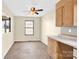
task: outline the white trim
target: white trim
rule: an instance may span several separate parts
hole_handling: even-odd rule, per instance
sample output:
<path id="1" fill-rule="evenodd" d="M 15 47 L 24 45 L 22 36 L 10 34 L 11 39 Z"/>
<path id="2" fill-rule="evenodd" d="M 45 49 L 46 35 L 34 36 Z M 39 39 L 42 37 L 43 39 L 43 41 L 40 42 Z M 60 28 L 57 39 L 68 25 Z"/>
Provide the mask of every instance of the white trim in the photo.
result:
<path id="1" fill-rule="evenodd" d="M 4 58 L 8 52 L 14 43 L 14 41 L 7 50 L 2 57 L 3 57 L 3 59 L 4 59 Z"/>

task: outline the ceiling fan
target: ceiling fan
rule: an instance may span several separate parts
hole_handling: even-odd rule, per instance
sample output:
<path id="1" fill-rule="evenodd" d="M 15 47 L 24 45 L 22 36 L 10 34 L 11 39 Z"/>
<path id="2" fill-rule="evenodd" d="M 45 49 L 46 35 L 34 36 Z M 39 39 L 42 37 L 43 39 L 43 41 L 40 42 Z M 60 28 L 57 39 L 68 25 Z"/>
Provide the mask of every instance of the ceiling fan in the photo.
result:
<path id="1" fill-rule="evenodd" d="M 33 6 L 30 10 L 31 13 L 32 11 L 32 15 L 36 14 L 39 15 L 39 11 L 43 11 L 43 9 L 37 9 L 34 7 Z M 28 12 L 27 10 L 26 12 Z"/>

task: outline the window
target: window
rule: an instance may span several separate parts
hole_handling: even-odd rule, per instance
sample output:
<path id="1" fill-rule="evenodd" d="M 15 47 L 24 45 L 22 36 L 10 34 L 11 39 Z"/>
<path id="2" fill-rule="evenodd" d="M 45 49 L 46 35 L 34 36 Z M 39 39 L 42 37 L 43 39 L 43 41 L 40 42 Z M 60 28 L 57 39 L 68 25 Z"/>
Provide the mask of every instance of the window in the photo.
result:
<path id="1" fill-rule="evenodd" d="M 33 35 L 34 35 L 34 20 L 25 20 L 25 35 L 30 35 L 28 36 Z"/>
<path id="2" fill-rule="evenodd" d="M 11 32 L 11 18 L 7 18 L 6 16 L 4 17 L 3 15 L 2 22 L 2 29 L 3 33 L 10 32 Z"/>

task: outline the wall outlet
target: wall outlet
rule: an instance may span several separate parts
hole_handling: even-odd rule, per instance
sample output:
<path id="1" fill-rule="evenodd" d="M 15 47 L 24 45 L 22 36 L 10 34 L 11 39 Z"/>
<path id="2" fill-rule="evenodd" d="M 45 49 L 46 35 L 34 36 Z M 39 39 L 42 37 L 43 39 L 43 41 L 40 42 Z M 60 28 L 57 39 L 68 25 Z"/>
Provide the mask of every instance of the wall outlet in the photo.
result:
<path id="1" fill-rule="evenodd" d="M 70 28 L 69 31 L 70 32 L 72 32 Z"/>

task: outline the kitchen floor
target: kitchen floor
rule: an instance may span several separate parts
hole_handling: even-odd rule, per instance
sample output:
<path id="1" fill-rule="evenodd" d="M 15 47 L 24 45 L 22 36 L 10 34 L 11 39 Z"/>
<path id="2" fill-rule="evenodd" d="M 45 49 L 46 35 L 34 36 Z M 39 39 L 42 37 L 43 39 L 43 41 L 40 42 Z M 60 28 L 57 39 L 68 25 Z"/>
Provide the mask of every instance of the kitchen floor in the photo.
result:
<path id="1" fill-rule="evenodd" d="M 47 50 L 47 46 L 42 43 L 43 42 L 15 42 L 13 46 L 11 48 L 8 53 L 5 57 L 4 59 L 51 59 L 48 54 Z"/>

